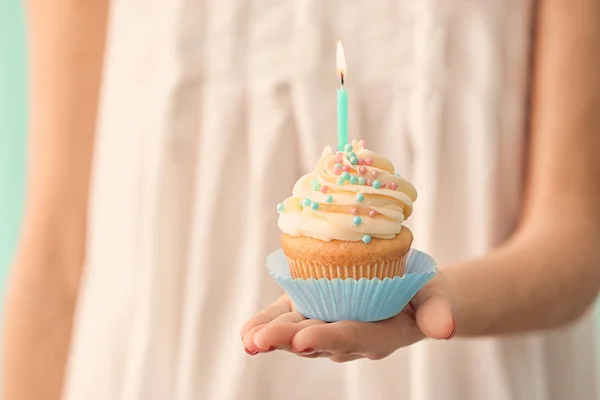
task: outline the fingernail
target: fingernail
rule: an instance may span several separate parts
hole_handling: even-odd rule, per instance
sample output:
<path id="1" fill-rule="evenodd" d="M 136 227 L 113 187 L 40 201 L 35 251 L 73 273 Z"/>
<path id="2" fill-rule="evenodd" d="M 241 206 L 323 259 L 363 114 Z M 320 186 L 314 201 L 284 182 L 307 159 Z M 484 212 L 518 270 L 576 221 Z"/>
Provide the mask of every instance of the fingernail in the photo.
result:
<path id="1" fill-rule="evenodd" d="M 245 352 L 250 355 L 254 355 L 258 354 L 258 351 L 254 350 L 255 351 L 251 351 L 247 348 L 245 348 Z"/>
<path id="2" fill-rule="evenodd" d="M 456 323 L 453 317 L 452 321 L 453 325 L 453 330 L 451 334 L 446 338 L 445 339 L 445 340 L 449 340 L 453 338 L 455 336 L 456 332 Z"/>
<path id="3" fill-rule="evenodd" d="M 307 348 L 299 350 L 296 352 L 303 354 L 309 354 L 314 352 L 314 349 L 310 348 Z"/>
<path id="4" fill-rule="evenodd" d="M 274 347 L 269 347 L 268 349 L 263 352 L 264 353 L 266 353 L 274 351 L 276 348 Z"/>

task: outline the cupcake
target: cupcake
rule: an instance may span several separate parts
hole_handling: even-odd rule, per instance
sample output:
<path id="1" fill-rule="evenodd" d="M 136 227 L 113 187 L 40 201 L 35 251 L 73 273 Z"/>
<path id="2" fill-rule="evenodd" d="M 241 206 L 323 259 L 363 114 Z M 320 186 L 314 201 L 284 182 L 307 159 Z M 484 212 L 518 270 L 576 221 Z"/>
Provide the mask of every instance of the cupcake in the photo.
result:
<path id="1" fill-rule="evenodd" d="M 291 196 L 278 205 L 279 216 L 278 225 L 282 232 L 281 243 L 293 279 L 325 278 L 382 279 L 404 276 L 408 254 L 413 240 L 412 232 L 402 224 L 413 212 L 413 203 L 417 197 L 417 192 L 412 184 L 395 173 L 392 163 L 381 155 L 366 149 L 364 141 L 354 141 L 346 145 L 343 152 L 334 153 L 330 147 L 325 148 L 316 166 L 315 170 L 301 177 L 295 185 Z"/>

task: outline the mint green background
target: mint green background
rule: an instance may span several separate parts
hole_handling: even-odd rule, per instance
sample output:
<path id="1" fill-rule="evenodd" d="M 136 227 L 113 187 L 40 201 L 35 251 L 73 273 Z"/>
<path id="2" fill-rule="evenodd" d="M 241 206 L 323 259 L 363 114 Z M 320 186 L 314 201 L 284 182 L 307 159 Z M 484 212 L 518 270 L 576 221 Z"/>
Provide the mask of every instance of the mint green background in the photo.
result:
<path id="1" fill-rule="evenodd" d="M 13 254 L 21 218 L 23 201 L 26 125 L 25 51 L 22 2 L 15 0 L 0 0 L 0 294 L 3 293 L 10 263 Z M 599 323 L 597 332 L 600 333 L 600 307 L 597 307 L 597 315 Z M 600 340 L 597 347 L 599 360 L 600 360 Z"/>
<path id="2" fill-rule="evenodd" d="M 12 257 L 20 224 L 23 200 L 26 117 L 25 78 L 25 54 L 23 18 L 23 13 L 20 0 L 0 0 L 0 293 L 3 293 L 7 276 L 8 266 Z"/>

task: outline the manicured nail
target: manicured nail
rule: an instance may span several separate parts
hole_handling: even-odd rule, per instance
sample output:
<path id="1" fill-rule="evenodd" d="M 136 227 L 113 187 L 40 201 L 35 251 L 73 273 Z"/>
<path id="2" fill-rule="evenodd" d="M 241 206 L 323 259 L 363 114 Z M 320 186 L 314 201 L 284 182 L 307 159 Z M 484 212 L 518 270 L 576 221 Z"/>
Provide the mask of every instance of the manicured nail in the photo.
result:
<path id="1" fill-rule="evenodd" d="M 445 339 L 445 340 L 449 340 L 453 338 L 455 336 L 456 332 L 456 323 L 454 319 L 454 317 L 452 321 L 453 325 L 453 330 L 451 334 L 446 338 Z"/>
<path id="2" fill-rule="evenodd" d="M 255 351 L 251 351 L 247 348 L 245 348 L 245 352 L 250 355 L 254 355 L 258 354 L 258 351 L 254 350 Z"/>
<path id="3" fill-rule="evenodd" d="M 307 348 L 303 349 L 296 351 L 301 354 L 309 354 L 314 352 L 315 351 L 311 348 Z"/>

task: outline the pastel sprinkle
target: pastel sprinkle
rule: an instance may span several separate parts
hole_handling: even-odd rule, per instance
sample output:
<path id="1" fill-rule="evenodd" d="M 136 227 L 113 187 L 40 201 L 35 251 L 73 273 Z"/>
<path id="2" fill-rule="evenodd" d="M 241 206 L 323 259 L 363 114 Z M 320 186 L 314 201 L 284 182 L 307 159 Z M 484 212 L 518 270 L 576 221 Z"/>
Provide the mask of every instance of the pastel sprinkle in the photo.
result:
<path id="1" fill-rule="evenodd" d="M 357 193 L 356 198 L 357 201 L 360 202 L 364 201 L 364 195 L 361 193 Z"/>
<path id="2" fill-rule="evenodd" d="M 344 179 L 340 177 L 339 179 L 338 177 L 337 183 L 338 185 L 343 186 L 345 182 L 345 180 Z"/>
<path id="3" fill-rule="evenodd" d="M 352 149 L 352 145 L 350 144 L 346 144 L 344 148 L 344 150 L 346 153 L 351 151 Z"/>
<path id="4" fill-rule="evenodd" d="M 365 185 L 366 181 L 366 178 L 362 176 L 358 177 L 358 184 L 361 185 Z"/>
<path id="5" fill-rule="evenodd" d="M 342 164 L 340 163 L 336 163 L 334 166 L 334 168 L 340 168 L 340 169 L 342 168 Z"/>
<path id="6" fill-rule="evenodd" d="M 352 165 L 354 165 L 358 164 L 358 158 L 354 156 L 355 157 L 350 157 L 349 160 Z"/>
<path id="7" fill-rule="evenodd" d="M 327 195 L 326 198 L 326 202 L 330 204 L 333 202 L 333 199 L 331 195 Z"/>
<path id="8" fill-rule="evenodd" d="M 355 184 L 359 181 L 358 180 L 357 176 L 353 175 L 351 175 L 349 180 L 351 184 Z"/>
<path id="9" fill-rule="evenodd" d="M 360 158 L 358 160 L 358 165 L 364 165 L 364 159 Z"/>
<path id="10" fill-rule="evenodd" d="M 334 174 L 336 175 L 340 175 L 342 173 L 342 169 L 337 167 L 335 167 L 334 170 Z"/>
<path id="11" fill-rule="evenodd" d="M 389 184 L 389 188 L 392 190 L 397 190 L 398 186 L 396 182 L 390 182 Z"/>
<path id="12" fill-rule="evenodd" d="M 393 174 L 398 177 L 400 177 L 400 174 L 398 173 Z"/>
<path id="13" fill-rule="evenodd" d="M 309 199 L 307 198 L 303 200 L 304 207 L 305 206 L 311 206 L 312 201 Z"/>
<path id="14" fill-rule="evenodd" d="M 386 188 L 386 186 L 385 182 L 381 182 L 381 188 L 383 188 L 381 189 Z"/>
<path id="15" fill-rule="evenodd" d="M 366 185 L 368 186 L 372 186 L 373 180 L 369 178 L 367 179 L 366 180 Z"/>
<path id="16" fill-rule="evenodd" d="M 352 221 L 354 225 L 358 225 L 357 226 L 361 224 L 362 220 L 360 216 L 355 216 Z"/>
<path id="17" fill-rule="evenodd" d="M 283 203 L 279 203 L 278 205 L 277 203 L 277 211 L 279 212 L 283 212 L 285 209 L 285 205 Z"/>
<path id="18" fill-rule="evenodd" d="M 364 163 L 365 161 L 365 165 L 370 166 L 374 163 L 373 162 L 372 158 L 365 158 Z"/>
<path id="19" fill-rule="evenodd" d="M 350 210 L 350 211 L 353 215 L 357 215 L 359 213 L 359 209 L 356 207 L 352 207 Z"/>
<path id="20" fill-rule="evenodd" d="M 349 180 L 350 179 L 350 175 L 349 172 L 343 172 L 341 175 L 341 179 L 345 180 Z"/>
<path id="21" fill-rule="evenodd" d="M 313 201 L 310 206 L 312 210 L 318 210 L 319 206 L 319 203 L 314 201 Z"/>
<path id="22" fill-rule="evenodd" d="M 340 165 L 343 161 L 343 156 L 339 155 L 336 155 L 335 160 L 336 163 L 340 163 Z"/>
<path id="23" fill-rule="evenodd" d="M 357 156 L 356 155 L 354 152 L 351 151 L 347 153 L 347 158 L 349 159 Z"/>
<path id="24" fill-rule="evenodd" d="M 311 187 L 316 191 L 320 190 L 321 186 L 319 182 L 315 180 L 314 179 L 311 183 Z"/>
<path id="25" fill-rule="evenodd" d="M 342 168 L 344 172 L 350 172 L 351 169 L 350 166 L 346 165 L 345 164 Z"/>
<path id="26" fill-rule="evenodd" d="M 325 194 L 326 193 L 327 193 L 329 189 L 328 187 L 323 185 L 322 187 L 321 185 L 320 191 Z"/>
<path id="27" fill-rule="evenodd" d="M 364 149 L 366 149 L 366 144 L 365 140 L 360 140 L 359 143 L 360 147 Z"/>
<path id="28" fill-rule="evenodd" d="M 372 170 L 371 173 L 372 176 L 375 177 L 376 177 L 378 173 L 377 172 L 376 170 Z"/>
<path id="29" fill-rule="evenodd" d="M 377 180 L 375 180 L 372 182 L 372 186 L 376 189 L 379 189 L 381 186 L 381 182 Z"/>
<path id="30" fill-rule="evenodd" d="M 376 215 L 376 211 L 374 210 L 370 210 L 368 214 L 369 217 L 374 218 Z"/>
<path id="31" fill-rule="evenodd" d="M 371 240 L 372 240 L 370 235 L 366 234 L 365 234 L 362 239 L 363 243 L 367 244 L 371 242 Z"/>
<path id="32" fill-rule="evenodd" d="M 360 166 L 358 169 L 358 171 L 359 173 L 364 175 L 365 173 L 366 175 L 367 169 L 365 166 Z"/>

